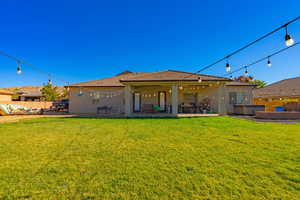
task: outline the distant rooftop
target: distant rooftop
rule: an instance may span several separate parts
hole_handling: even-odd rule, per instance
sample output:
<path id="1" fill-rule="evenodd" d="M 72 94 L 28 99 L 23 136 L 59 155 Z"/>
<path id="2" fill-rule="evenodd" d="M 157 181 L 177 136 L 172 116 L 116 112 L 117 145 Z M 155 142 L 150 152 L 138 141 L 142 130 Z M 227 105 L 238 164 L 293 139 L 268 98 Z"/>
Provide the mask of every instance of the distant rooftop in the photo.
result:
<path id="1" fill-rule="evenodd" d="M 263 88 L 253 90 L 253 94 L 255 98 L 260 98 L 279 97 L 300 97 L 300 77 L 295 77 L 297 78 L 292 78 L 279 81 L 269 85 Z"/>

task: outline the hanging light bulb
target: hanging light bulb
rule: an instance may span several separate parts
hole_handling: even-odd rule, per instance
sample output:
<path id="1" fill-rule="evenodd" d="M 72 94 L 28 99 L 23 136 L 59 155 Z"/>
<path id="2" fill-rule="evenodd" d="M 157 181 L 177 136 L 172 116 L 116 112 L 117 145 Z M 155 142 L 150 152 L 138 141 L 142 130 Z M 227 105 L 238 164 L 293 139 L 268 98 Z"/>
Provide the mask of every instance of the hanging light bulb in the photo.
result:
<path id="1" fill-rule="evenodd" d="M 231 68 L 229 62 L 228 63 L 229 57 L 228 55 L 226 58 L 226 72 L 230 72 Z"/>
<path id="2" fill-rule="evenodd" d="M 285 27 L 286 32 L 285 39 L 285 43 L 287 47 L 288 45 L 288 47 L 293 45 L 294 43 L 294 41 L 292 37 L 288 34 L 288 29 L 286 25 Z"/>
<path id="3" fill-rule="evenodd" d="M 245 66 L 245 76 L 248 76 L 249 74 L 248 69 L 247 71 L 247 66 Z"/>
<path id="4" fill-rule="evenodd" d="M 78 92 L 77 96 L 83 96 L 84 95 L 81 88 L 79 88 L 79 94 Z"/>
<path id="5" fill-rule="evenodd" d="M 198 82 L 201 83 L 202 81 L 201 77 L 199 75 L 198 80 Z"/>
<path id="6" fill-rule="evenodd" d="M 230 65 L 227 61 L 226 66 L 226 72 L 230 72 L 231 68 L 230 69 Z"/>
<path id="7" fill-rule="evenodd" d="M 21 69 L 21 65 L 18 61 L 17 73 L 19 76 L 22 72 Z"/>
<path id="8" fill-rule="evenodd" d="M 270 61 L 270 57 L 268 57 L 267 65 L 270 67 L 272 66 L 272 62 Z"/>

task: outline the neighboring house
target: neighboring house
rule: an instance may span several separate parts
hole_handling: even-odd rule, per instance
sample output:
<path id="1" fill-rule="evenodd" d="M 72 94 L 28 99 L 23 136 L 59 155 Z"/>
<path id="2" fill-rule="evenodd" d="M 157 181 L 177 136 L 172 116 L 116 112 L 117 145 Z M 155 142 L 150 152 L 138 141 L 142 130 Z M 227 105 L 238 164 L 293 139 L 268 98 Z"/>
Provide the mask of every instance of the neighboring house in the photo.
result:
<path id="1" fill-rule="evenodd" d="M 20 87 L 17 87 L 5 88 L 5 90 L 9 91 L 15 94 L 13 96 L 13 101 L 34 101 L 36 102 L 45 101 L 45 99 L 43 96 L 41 91 L 43 87 L 41 86 L 24 86 Z M 60 95 L 64 93 L 64 87 L 60 86 L 54 86 L 56 87 L 58 92 Z"/>
<path id="2" fill-rule="evenodd" d="M 0 101 L 12 101 L 12 97 L 13 93 L 9 91 L 0 89 Z"/>
<path id="3" fill-rule="evenodd" d="M 299 110 L 300 94 L 300 77 L 295 77 L 297 78 L 292 78 L 279 81 L 269 85 L 263 88 L 253 90 L 254 99 L 254 103 L 260 105 L 265 105 L 266 107 L 266 111 L 273 111 L 275 110 L 277 106 L 285 106 L 290 107 L 289 110 Z"/>
<path id="4" fill-rule="evenodd" d="M 34 102 L 44 101 L 44 99 L 41 91 L 40 90 L 32 91 L 21 91 L 23 90 L 16 92 L 19 96 L 19 101 L 36 101 Z"/>
<path id="5" fill-rule="evenodd" d="M 70 92 L 69 103 L 69 112 L 77 114 L 84 113 L 94 114 L 99 113 L 124 114 L 131 117 L 137 113 L 169 113 L 175 115 L 179 113 L 211 113 L 226 114 L 232 112 L 234 104 L 252 104 L 252 93 L 253 85 L 245 83 L 235 82 L 228 78 L 206 75 L 201 75 L 180 71 L 168 70 L 166 71 L 147 73 L 133 73 L 127 71 L 112 77 L 91 81 L 74 84 L 67 86 Z"/>

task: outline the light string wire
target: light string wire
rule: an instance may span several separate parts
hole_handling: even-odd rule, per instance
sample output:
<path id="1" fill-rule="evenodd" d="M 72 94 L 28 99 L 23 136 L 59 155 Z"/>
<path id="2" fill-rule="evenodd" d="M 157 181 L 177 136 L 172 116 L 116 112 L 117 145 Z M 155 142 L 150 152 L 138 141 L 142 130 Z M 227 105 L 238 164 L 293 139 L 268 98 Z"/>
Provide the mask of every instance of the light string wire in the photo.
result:
<path id="1" fill-rule="evenodd" d="M 284 24 L 270 32 L 249 43 L 246 45 L 236 50 L 224 57 L 204 67 L 196 72 L 197 73 L 199 73 L 225 60 L 242 51 L 258 42 L 264 39 L 280 30 L 287 27 L 290 24 L 295 22 L 300 19 L 300 15 L 292 20 Z"/>
<path id="2" fill-rule="evenodd" d="M 196 72 L 189 75 L 183 78 L 184 79 L 194 75 L 198 75 L 201 72 L 212 67 L 217 64 L 225 60 L 227 60 L 234 55 L 242 51 L 251 46 L 264 39 L 278 31 L 284 28 L 287 30 L 288 25 L 297 21 L 300 19 L 300 15 L 292 20 L 284 24 L 270 32 L 262 36 L 255 40 L 240 48 L 236 50 L 224 57 L 219 59 L 216 61 L 202 68 Z M 9 54 L 5 53 L 4 51 L 0 51 L 0 54 L 14 60 L 19 64 L 23 64 L 28 66 L 32 68 L 34 70 L 40 73 L 46 74 L 49 78 L 54 78 L 69 85 L 69 81 L 59 78 L 52 73 L 50 73 L 27 62 Z M 288 47 L 284 49 L 277 52 L 276 53 L 275 55 L 280 53 L 290 48 Z M 246 67 L 242 67 L 228 74 L 232 74 Z M 246 66 L 254 65 L 253 63 L 249 65 Z M 265 61 L 266 58 L 261 59 Z M 291 46 L 289 47 L 295 46 L 295 44 Z"/>
<path id="3" fill-rule="evenodd" d="M 0 54 L 11 59 L 16 61 L 19 64 L 25 65 L 40 73 L 45 74 L 47 75 L 49 79 L 53 78 L 67 84 L 67 86 L 70 82 L 65 80 L 58 77 L 52 73 L 50 73 L 38 67 L 36 67 L 36 66 L 29 63 L 28 62 L 18 58 L 15 56 L 9 54 L 5 52 L 0 50 Z"/>
<path id="4" fill-rule="evenodd" d="M 227 61 L 234 55 L 244 50 L 262 40 L 275 33 L 284 28 L 287 30 L 287 26 L 299 20 L 300 18 L 300 16 L 297 17 L 282 25 L 268 33 L 260 37 L 244 46 L 221 58 L 212 63 L 189 75 L 183 78 L 183 80 L 190 77 L 194 75 L 200 75 L 199 73 L 210 68 L 219 63 L 225 60 L 227 60 Z"/>
<path id="5" fill-rule="evenodd" d="M 274 56 L 279 54 L 287 50 L 300 44 L 300 42 L 298 42 L 296 43 L 291 46 L 284 48 L 269 55 L 252 62 L 252 63 L 249 64 L 239 68 L 233 71 L 222 75 L 223 76 L 228 76 L 238 72 L 244 69 L 250 69 L 248 68 L 259 63 L 265 60 L 267 60 Z"/>

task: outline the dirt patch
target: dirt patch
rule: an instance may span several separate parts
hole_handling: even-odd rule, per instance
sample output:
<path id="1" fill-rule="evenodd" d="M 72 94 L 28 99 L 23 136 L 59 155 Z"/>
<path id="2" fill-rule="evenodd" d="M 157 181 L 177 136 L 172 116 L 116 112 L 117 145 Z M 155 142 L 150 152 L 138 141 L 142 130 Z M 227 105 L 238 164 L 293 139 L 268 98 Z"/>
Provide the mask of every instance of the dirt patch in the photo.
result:
<path id="1" fill-rule="evenodd" d="M 39 118 L 48 117 L 73 117 L 73 115 L 14 115 L 12 116 L 0 116 L 0 123 L 13 122 L 17 122 L 21 120 L 26 120 Z"/>

